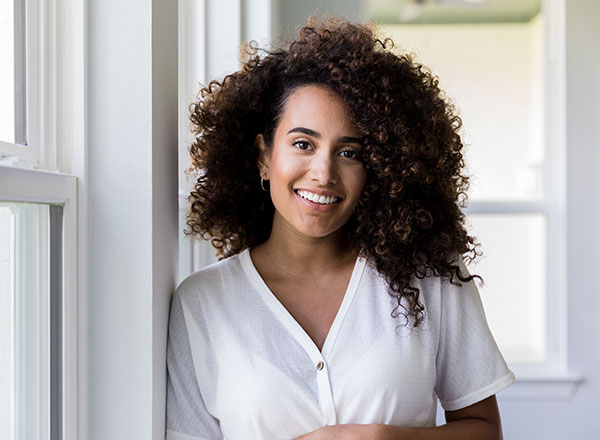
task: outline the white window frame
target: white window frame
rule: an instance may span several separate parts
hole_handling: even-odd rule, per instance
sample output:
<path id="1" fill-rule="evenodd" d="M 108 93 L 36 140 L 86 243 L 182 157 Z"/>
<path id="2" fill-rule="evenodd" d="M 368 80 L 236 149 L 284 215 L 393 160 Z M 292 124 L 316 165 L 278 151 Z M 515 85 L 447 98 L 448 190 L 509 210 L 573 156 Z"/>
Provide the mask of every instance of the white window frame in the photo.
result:
<path id="1" fill-rule="evenodd" d="M 26 128 L 25 133 L 25 145 L 0 140 L 0 154 L 14 157 L 20 159 L 19 165 L 34 168 L 47 168 L 41 159 L 43 147 L 40 134 L 43 129 L 40 122 L 44 120 L 43 110 L 40 105 L 44 91 L 44 76 L 40 71 L 44 61 L 41 57 L 45 50 L 39 46 L 44 45 L 44 37 L 47 27 L 40 10 L 45 3 L 43 1 L 41 8 L 38 1 L 32 0 L 25 0 L 18 5 L 15 2 L 15 7 L 24 8 L 25 16 L 25 72 L 26 76 L 24 90 L 17 90 L 15 98 L 20 100 L 25 92 L 25 124 Z M 15 77 L 15 85 L 21 79 Z M 15 120 L 20 117 L 24 115 L 15 115 Z"/>
<path id="2" fill-rule="evenodd" d="M 63 205 L 62 244 L 62 313 L 63 317 L 62 330 L 62 390 L 63 400 L 62 404 L 64 439 L 78 439 L 72 427 L 77 427 L 78 406 L 77 393 L 78 360 L 77 354 L 79 331 L 78 319 L 77 276 L 77 236 L 71 232 L 77 229 L 77 182 L 74 176 L 51 172 L 11 167 L 0 166 L 0 201 L 13 202 L 24 202 Z M 33 254 L 40 254 L 47 246 L 43 239 L 36 243 L 29 243 L 29 246 L 36 246 L 41 249 Z M 40 385 L 40 389 L 48 389 L 48 374 L 41 374 L 42 381 Z M 51 402 L 41 403 L 42 410 Z"/>
<path id="3" fill-rule="evenodd" d="M 0 141 L 0 192 L 0 201 L 31 202 L 63 205 L 62 252 L 62 371 L 61 375 L 62 415 L 60 440 L 85 440 L 89 438 L 89 393 L 88 250 L 88 230 L 86 88 L 87 0 L 57 0 L 50 2 L 39 0 L 26 0 L 26 44 L 27 86 L 26 118 L 27 146 Z"/>

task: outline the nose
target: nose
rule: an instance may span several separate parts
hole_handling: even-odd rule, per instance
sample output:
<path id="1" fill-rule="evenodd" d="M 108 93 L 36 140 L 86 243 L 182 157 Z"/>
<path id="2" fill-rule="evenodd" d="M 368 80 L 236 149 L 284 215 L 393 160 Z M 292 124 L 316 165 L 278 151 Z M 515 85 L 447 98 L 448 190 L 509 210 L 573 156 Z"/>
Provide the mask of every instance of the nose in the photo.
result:
<path id="1" fill-rule="evenodd" d="M 311 166 L 311 177 L 313 181 L 323 186 L 331 184 L 335 184 L 338 182 L 339 178 L 337 171 L 335 162 L 326 151 L 322 151 L 321 154 L 317 154 L 313 159 Z"/>

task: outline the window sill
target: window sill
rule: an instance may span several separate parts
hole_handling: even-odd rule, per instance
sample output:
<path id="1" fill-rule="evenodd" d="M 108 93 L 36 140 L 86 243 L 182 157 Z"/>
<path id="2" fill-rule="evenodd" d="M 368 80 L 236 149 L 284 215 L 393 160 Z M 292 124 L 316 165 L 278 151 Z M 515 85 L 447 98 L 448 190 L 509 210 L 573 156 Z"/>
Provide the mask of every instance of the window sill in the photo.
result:
<path id="1" fill-rule="evenodd" d="M 503 400 L 511 401 L 518 400 L 570 400 L 575 394 L 580 384 L 584 381 L 584 377 L 575 373 L 568 373 L 564 374 L 544 375 L 535 376 L 517 375 L 515 382 L 510 386 L 498 395 Z"/>

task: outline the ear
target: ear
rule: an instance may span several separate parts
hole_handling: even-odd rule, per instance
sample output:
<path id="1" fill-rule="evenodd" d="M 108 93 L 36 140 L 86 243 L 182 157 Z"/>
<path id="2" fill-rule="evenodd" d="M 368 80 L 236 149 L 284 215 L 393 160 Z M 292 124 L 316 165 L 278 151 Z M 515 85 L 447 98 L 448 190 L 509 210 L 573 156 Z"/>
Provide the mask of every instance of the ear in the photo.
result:
<path id="1" fill-rule="evenodd" d="M 264 138 L 262 134 L 258 134 L 255 139 L 255 144 L 259 152 L 257 163 L 260 175 L 263 179 L 268 180 L 270 179 L 269 174 L 269 169 L 271 157 L 271 149 L 265 144 Z"/>

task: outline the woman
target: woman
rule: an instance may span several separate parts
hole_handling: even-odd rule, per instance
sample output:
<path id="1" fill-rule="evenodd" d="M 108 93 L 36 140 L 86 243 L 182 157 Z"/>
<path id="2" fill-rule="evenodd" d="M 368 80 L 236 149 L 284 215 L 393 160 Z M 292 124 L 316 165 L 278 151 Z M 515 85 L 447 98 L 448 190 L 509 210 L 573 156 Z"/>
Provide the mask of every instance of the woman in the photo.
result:
<path id="1" fill-rule="evenodd" d="M 475 242 L 465 231 L 461 207 L 469 179 L 460 174 L 463 163 L 460 122 L 438 88 L 436 79 L 408 56 L 390 53 L 391 42 L 378 40 L 369 26 L 331 21 L 309 21 L 289 48 L 260 56 L 253 48 L 241 70 L 203 89 L 200 101 L 193 105 L 191 118 L 197 137 L 190 153 L 199 175 L 191 200 L 188 224 L 192 233 L 211 239 L 222 260 L 184 279 L 173 298 L 169 328 L 167 426 L 167 439 L 399 439 L 502 438 L 495 394 L 515 381 L 489 331 L 477 289 L 462 260 L 476 257 Z M 447 424 L 435 428 L 437 398 L 445 409 Z"/>

